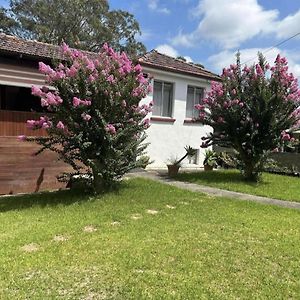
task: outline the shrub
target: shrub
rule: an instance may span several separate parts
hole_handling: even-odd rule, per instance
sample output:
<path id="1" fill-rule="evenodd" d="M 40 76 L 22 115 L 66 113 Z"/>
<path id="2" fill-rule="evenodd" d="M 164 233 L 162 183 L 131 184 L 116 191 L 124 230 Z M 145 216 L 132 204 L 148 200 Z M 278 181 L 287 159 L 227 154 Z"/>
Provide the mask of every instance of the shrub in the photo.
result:
<path id="1" fill-rule="evenodd" d="M 140 101 L 150 90 L 149 79 L 145 78 L 140 65 L 134 65 L 128 58 L 125 53 L 119 54 L 105 44 L 97 56 L 92 58 L 85 53 L 71 49 L 64 43 L 62 50 L 65 60 L 56 64 L 54 69 L 43 63 L 39 63 L 39 70 L 46 75 L 46 82 L 55 89 L 32 87 L 32 93 L 41 98 L 41 104 L 50 112 L 36 120 L 28 120 L 27 125 L 32 129 L 44 128 L 49 133 L 47 137 L 26 138 L 36 142 L 42 146 L 37 155 L 46 149 L 57 152 L 61 159 L 73 167 L 74 172 L 60 176 L 60 180 L 67 180 L 74 175 L 87 174 L 91 179 L 93 188 L 97 192 L 112 186 L 119 178 L 139 163 L 137 157 L 142 156 L 147 144 L 142 144 L 145 138 L 144 130 L 149 127 L 149 119 L 144 119 L 151 109 L 151 105 L 139 105 Z"/>
<path id="2" fill-rule="evenodd" d="M 251 67 L 245 66 L 242 70 L 238 54 L 237 64 L 223 70 L 220 82 L 212 82 L 211 90 L 201 104 L 195 106 L 199 111 L 199 120 L 203 123 L 212 127 L 214 131 L 203 138 L 202 147 L 208 147 L 214 144 L 219 146 L 232 148 L 236 151 L 244 177 L 248 180 L 257 181 L 259 175 L 262 170 L 265 161 L 271 151 L 276 151 L 284 143 L 293 141 L 290 132 L 299 126 L 299 116 L 300 110 L 299 106 L 300 94 L 297 81 L 292 74 L 288 72 L 287 60 L 278 55 L 273 67 L 266 63 L 264 57 L 260 54 L 258 63 Z"/>

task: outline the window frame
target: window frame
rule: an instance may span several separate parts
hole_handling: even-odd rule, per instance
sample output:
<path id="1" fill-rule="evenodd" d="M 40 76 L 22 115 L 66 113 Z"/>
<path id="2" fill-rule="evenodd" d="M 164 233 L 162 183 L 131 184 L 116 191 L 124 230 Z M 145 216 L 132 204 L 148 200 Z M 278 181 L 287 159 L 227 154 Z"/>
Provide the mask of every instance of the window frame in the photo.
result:
<path id="1" fill-rule="evenodd" d="M 152 98 L 153 96 L 154 105 L 155 107 L 155 101 L 154 97 L 155 85 L 156 82 L 162 84 L 161 92 L 162 98 L 161 107 L 160 109 L 161 113 L 159 114 L 155 114 L 153 109 L 152 115 L 153 117 L 166 118 L 170 118 L 170 120 L 173 116 L 174 108 L 174 90 L 175 84 L 176 83 L 163 80 L 158 79 L 154 79 L 153 82 L 153 93 Z M 164 105 L 164 85 L 167 84 L 171 85 L 171 90 L 170 88 L 171 94 L 170 104 L 171 106 L 169 115 L 163 115 Z"/>
<path id="2" fill-rule="evenodd" d="M 185 118 L 189 120 L 192 119 L 196 118 L 197 116 L 195 115 L 197 111 L 195 108 L 195 105 L 200 104 L 201 100 L 203 100 L 205 91 L 205 88 L 200 86 L 191 85 L 187 85 L 186 96 L 186 103 L 185 114 Z M 194 115 L 190 116 L 187 115 L 188 111 L 188 94 L 189 88 L 193 88 L 194 91 L 193 96 L 193 114 Z M 202 93 L 202 96 L 198 103 L 195 103 L 196 95 L 196 90 L 199 89 L 200 89 Z"/>

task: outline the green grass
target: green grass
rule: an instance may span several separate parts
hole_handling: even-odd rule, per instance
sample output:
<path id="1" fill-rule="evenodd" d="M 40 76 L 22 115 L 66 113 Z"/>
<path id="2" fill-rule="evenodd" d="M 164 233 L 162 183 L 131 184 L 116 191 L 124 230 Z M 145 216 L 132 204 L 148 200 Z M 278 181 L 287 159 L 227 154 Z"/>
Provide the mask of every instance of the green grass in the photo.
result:
<path id="1" fill-rule="evenodd" d="M 263 173 L 260 182 L 256 183 L 246 182 L 242 177 L 239 171 L 235 170 L 215 170 L 211 172 L 206 172 L 184 173 L 180 174 L 175 178 L 178 180 L 219 188 L 227 190 L 262 196 L 279 199 L 300 202 L 300 178 L 296 177 L 286 176 L 267 173 Z"/>
<path id="2" fill-rule="evenodd" d="M 209 197 L 201 194 L 190 192 L 143 179 L 134 179 L 123 183 L 120 190 L 96 198 L 69 192 L 49 193 L 0 199 L 0 299 L 266 299 L 299 299 L 300 291 L 300 211 L 228 199 Z M 25 252 L 22 247 L 32 243 L 36 244 L 38 250 L 34 252 Z M 93 232 L 86 232 L 82 229 L 88 225 L 98 229 Z M 55 235 L 65 236 L 67 241 L 53 241 Z M 156 215 L 146 213 L 147 209 L 158 210 Z M 133 214 L 140 214 L 140 219 L 132 219 Z"/>

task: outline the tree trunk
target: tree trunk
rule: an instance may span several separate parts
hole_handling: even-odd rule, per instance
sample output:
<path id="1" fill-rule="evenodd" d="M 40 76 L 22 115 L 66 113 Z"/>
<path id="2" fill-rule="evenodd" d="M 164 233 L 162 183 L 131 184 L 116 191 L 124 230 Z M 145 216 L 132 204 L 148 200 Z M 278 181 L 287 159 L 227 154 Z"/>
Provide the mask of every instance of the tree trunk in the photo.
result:
<path id="1" fill-rule="evenodd" d="M 102 193 L 105 189 L 105 183 L 103 179 L 102 175 L 99 174 L 100 167 L 100 163 L 98 161 L 94 160 L 94 166 L 92 167 L 93 175 L 93 184 L 94 192 L 97 194 Z"/>
<path id="2" fill-rule="evenodd" d="M 258 174 L 254 167 L 254 164 L 251 162 L 245 162 L 244 177 L 246 181 L 257 182 L 258 180 Z"/>

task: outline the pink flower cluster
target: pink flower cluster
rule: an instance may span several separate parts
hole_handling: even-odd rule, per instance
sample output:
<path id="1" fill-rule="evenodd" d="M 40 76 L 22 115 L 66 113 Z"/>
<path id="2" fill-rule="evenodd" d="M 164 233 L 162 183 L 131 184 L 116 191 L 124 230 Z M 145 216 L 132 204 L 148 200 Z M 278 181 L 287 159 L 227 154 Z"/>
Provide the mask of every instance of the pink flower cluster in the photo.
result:
<path id="1" fill-rule="evenodd" d="M 89 100 L 82 100 L 77 97 L 73 97 L 73 102 L 72 100 L 73 107 L 84 106 L 89 106 L 91 105 L 91 101 Z"/>
<path id="2" fill-rule="evenodd" d="M 105 128 L 106 132 L 107 132 L 112 135 L 115 135 L 116 134 L 116 130 L 115 126 L 111 124 L 107 124 Z"/>
<path id="3" fill-rule="evenodd" d="M 52 127 L 52 123 L 49 119 L 49 118 L 45 116 L 41 116 L 39 120 L 27 120 L 27 127 L 30 129 L 39 129 L 41 128 L 48 129 Z"/>

